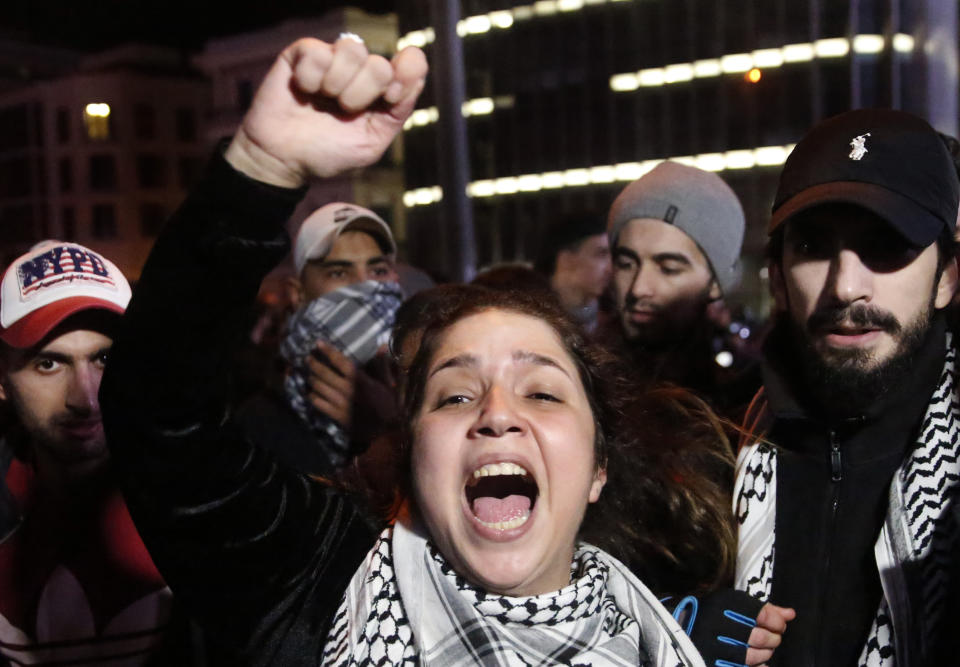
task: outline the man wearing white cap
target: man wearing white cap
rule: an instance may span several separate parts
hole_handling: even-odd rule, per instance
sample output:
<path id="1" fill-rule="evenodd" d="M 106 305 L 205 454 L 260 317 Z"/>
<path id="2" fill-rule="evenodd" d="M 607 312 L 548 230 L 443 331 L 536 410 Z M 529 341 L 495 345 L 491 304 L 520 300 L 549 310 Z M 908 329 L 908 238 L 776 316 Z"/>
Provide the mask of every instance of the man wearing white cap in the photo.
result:
<path id="1" fill-rule="evenodd" d="M 395 283 L 399 280 L 395 265 L 396 246 L 390 228 L 384 220 L 371 210 L 347 202 L 332 202 L 316 210 L 303 221 L 294 240 L 293 257 L 296 275 L 288 279 L 288 297 L 296 312 L 290 324 L 304 330 L 311 329 L 314 317 L 306 312 L 309 304 L 339 289 L 368 281 Z M 353 359 L 336 346 L 320 339 L 316 353 L 324 362 L 311 363 L 310 404 L 349 432 L 357 409 L 357 368 Z M 380 396 L 383 392 L 374 390 L 373 395 Z M 369 392 L 361 392 L 361 400 Z"/>
<path id="2" fill-rule="evenodd" d="M 14 261 L 4 272 L 0 286 L 0 403 L 7 425 L 0 438 L 0 664 L 104 663 L 123 655 L 131 666 L 142 663 L 157 650 L 169 619 L 171 595 L 137 534 L 111 473 L 97 396 L 115 325 L 131 297 L 130 285 L 115 265 L 85 246 L 47 240 Z"/>
<path id="3" fill-rule="evenodd" d="M 290 282 L 290 299 L 294 306 L 298 307 L 338 288 L 368 280 L 387 282 L 399 280 L 394 266 L 396 247 L 389 225 L 373 211 L 350 203 L 334 202 L 319 208 L 304 220 L 296 236 L 293 253 L 296 275 Z"/>

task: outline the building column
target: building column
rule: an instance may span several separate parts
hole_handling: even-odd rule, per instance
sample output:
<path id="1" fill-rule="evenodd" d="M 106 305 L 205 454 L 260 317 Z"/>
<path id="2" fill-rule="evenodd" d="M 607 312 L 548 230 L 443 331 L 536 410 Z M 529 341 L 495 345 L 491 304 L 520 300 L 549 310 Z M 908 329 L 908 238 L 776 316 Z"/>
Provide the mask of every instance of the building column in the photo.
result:
<path id="1" fill-rule="evenodd" d="M 902 14 L 910 15 L 903 27 L 904 31 L 914 35 L 915 47 L 910 72 L 902 82 L 904 94 L 904 109 L 927 119 L 936 130 L 956 137 L 958 133 L 958 93 L 957 0 L 909 0 L 910 8 Z"/>

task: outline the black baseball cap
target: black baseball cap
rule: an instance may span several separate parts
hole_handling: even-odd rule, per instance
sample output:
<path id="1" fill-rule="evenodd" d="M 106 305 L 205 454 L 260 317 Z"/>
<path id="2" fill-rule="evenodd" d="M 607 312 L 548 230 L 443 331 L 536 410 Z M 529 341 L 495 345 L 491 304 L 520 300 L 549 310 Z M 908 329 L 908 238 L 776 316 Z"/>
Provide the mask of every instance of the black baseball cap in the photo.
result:
<path id="1" fill-rule="evenodd" d="M 768 233 L 772 233 L 785 222 L 797 214 L 822 204 L 845 203 L 863 207 L 883 219 L 910 244 L 916 247 L 925 247 L 934 242 L 944 228 L 954 232 L 960 198 L 960 184 L 955 167 L 945 143 L 927 122 L 909 113 L 887 109 L 860 109 L 837 115 L 818 124 L 801 139 L 786 161 L 776 195 Z"/>

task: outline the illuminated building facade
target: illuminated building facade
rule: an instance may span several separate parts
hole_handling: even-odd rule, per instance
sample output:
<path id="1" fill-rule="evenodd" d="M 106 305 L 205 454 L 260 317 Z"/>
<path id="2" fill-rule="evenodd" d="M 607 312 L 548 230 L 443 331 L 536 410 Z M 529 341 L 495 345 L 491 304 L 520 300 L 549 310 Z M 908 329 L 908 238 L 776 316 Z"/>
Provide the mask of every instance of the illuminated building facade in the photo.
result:
<path id="1" fill-rule="evenodd" d="M 467 189 L 471 197 L 480 265 L 533 258 L 538 248 L 540 234 L 550 220 L 578 209 L 606 210 L 618 190 L 665 158 L 675 159 L 718 172 L 739 194 L 748 218 L 743 285 L 738 299 L 760 310 L 766 307 L 762 254 L 766 224 L 780 166 L 795 141 L 818 120 L 854 107 L 883 106 L 907 109 L 926 117 L 940 130 L 956 134 L 957 110 L 957 0 L 545 0 L 525 2 L 462 0 L 459 32 L 464 54 L 470 179 Z M 451 270 L 431 249 L 444 224 L 438 219 L 437 112 L 429 84 L 404 135 L 410 256 L 412 261 L 441 272 Z M 408 0 L 399 16 L 402 45 L 415 43 L 437 58 L 428 0 Z"/>

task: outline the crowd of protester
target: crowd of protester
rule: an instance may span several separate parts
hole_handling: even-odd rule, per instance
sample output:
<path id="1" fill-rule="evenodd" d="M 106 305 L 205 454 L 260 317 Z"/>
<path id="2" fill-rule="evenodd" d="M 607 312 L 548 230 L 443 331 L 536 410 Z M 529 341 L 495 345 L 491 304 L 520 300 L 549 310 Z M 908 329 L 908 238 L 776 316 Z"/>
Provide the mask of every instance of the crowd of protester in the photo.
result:
<path id="1" fill-rule="evenodd" d="M 952 141 L 910 113 L 857 109 L 822 122 L 801 138 L 784 166 L 769 222 L 768 263 L 775 308 L 760 354 L 736 364 L 718 362 L 718 340 L 731 331 L 725 300 L 738 285 L 745 216 L 734 192 L 715 174 L 667 161 L 623 189 L 608 212 L 585 211 L 548 225 L 535 264 L 492 267 L 469 284 L 416 285 L 416 271 L 398 265 L 391 227 L 375 213 L 349 202 L 331 202 L 309 215 L 290 242 L 284 226 L 310 182 L 374 164 L 412 112 L 428 71 L 422 51 L 408 47 L 391 61 L 368 54 L 362 41 L 346 35 L 333 44 L 303 38 L 279 55 L 231 142 L 213 156 L 204 176 L 159 237 L 134 291 L 111 261 L 79 244 L 44 241 L 5 268 L 0 297 L 0 664 L 209 665 L 834 665 L 921 667 L 955 661 L 960 577 L 960 390 L 956 352 L 957 222 L 960 191 Z M 260 281 L 291 251 L 294 264 L 282 328 L 254 318 Z M 272 351 L 266 363 L 247 364 L 251 342 Z"/>

